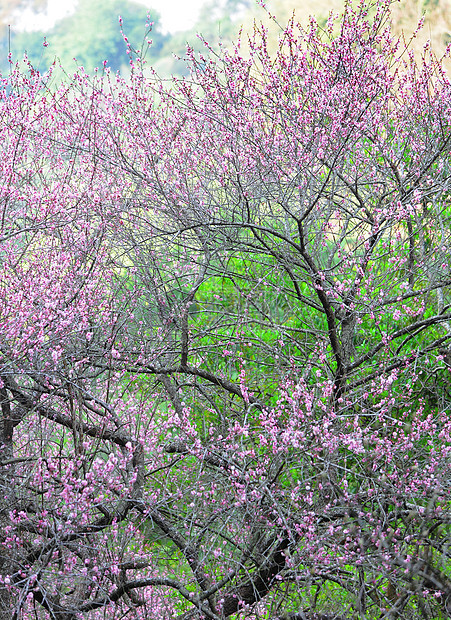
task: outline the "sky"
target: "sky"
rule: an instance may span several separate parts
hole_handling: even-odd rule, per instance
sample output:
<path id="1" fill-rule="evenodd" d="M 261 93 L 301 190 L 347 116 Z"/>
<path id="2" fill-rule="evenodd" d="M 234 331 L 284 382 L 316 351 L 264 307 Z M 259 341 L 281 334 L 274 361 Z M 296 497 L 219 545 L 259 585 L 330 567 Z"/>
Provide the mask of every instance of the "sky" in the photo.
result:
<path id="1" fill-rule="evenodd" d="M 162 29 L 166 32 L 174 32 L 178 30 L 186 30 L 195 24 L 200 8 L 205 0 L 134 0 L 137 2 L 157 10 L 161 16 L 161 21 Z M 48 13 L 37 16 L 30 11 L 22 11 L 20 15 L 18 27 L 25 29 L 43 29 L 56 21 L 56 20 L 66 16 L 71 13 L 75 4 L 75 0 L 48 0 Z"/>

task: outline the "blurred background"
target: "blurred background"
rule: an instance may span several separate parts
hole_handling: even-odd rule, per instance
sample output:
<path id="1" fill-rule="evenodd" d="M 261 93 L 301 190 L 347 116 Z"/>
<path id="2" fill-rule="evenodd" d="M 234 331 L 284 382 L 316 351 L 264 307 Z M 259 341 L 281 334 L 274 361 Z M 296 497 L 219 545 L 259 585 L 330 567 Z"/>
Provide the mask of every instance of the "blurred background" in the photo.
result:
<path id="1" fill-rule="evenodd" d="M 176 58 L 184 56 L 187 42 L 196 49 L 204 48 L 200 35 L 215 47 L 222 44 L 226 46 L 236 39 L 241 28 L 244 33 L 252 31 L 254 20 L 269 23 L 267 12 L 253 0 L 151 0 L 146 0 L 145 4 L 137 0 L 0 0 L 0 72 L 5 75 L 10 69 L 9 58 L 15 63 L 26 55 L 34 67 L 44 74 L 54 62 L 62 65 L 69 74 L 82 65 L 88 73 L 102 66 L 105 59 L 112 71 L 126 74 L 128 67 L 126 48 L 119 23 L 119 15 L 122 19 L 122 29 L 134 50 L 147 50 L 146 60 L 160 76 L 181 75 L 186 71 L 184 63 Z M 420 36 L 411 41 L 413 48 L 419 53 L 427 39 L 431 39 L 435 54 L 442 55 L 451 40 L 451 0 L 402 0 L 392 3 L 393 30 L 409 39 L 421 16 L 425 15 L 425 26 Z M 300 23 L 307 23 L 309 15 L 314 14 L 320 24 L 325 22 L 330 11 L 342 9 L 343 0 L 269 0 L 266 4 L 267 9 L 276 16 L 279 24 L 283 27 L 294 11 Z M 270 44 L 275 47 L 280 29 L 273 23 L 269 31 Z M 147 35 L 146 23 L 153 22 L 152 31 Z M 148 50 L 147 40 L 153 41 Z"/>

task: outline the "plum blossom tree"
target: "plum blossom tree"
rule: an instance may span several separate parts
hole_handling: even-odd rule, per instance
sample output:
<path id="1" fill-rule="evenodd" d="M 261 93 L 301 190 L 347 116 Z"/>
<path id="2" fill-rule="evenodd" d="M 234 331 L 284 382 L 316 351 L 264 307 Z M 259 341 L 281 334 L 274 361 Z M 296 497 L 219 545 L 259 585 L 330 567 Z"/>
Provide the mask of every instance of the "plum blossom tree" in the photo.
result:
<path id="1" fill-rule="evenodd" d="M 305 29 L 293 21 L 281 32 L 279 52 L 273 57 L 267 52 L 265 30 L 257 28 L 244 54 L 239 46 L 218 56 L 188 53 L 191 76 L 167 86 L 132 62 L 129 83 L 116 76 L 75 74 L 70 84 L 51 89 L 31 67 L 14 69 L 1 90 L 1 161 L 0 520 L 0 619 L 223 619 L 442 618 L 451 615 L 450 530 L 451 361 L 450 168 L 451 86 L 441 64 L 427 48 L 420 64 L 389 32 L 389 3 L 359 4 L 320 29 L 313 19 Z"/>

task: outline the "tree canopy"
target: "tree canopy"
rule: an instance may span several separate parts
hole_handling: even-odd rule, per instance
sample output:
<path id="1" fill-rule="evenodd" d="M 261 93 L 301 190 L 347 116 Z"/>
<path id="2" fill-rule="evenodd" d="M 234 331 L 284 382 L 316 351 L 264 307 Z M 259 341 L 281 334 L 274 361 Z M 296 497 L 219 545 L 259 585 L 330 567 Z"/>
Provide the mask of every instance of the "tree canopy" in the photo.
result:
<path id="1" fill-rule="evenodd" d="M 143 71 L 141 60 L 129 48 L 130 79 L 105 71 L 91 76 L 80 69 L 59 88 L 29 65 L 14 67 L 0 90 L 1 141 L 0 376 L 0 619 L 247 619 L 251 620 L 438 619 L 451 615 L 450 498 L 451 392 L 450 201 L 451 84 L 441 62 L 426 47 L 420 63 L 390 31 L 390 3 L 361 4 L 319 26 L 312 18 L 306 27 L 291 20 L 281 32 L 278 53 L 269 54 L 266 29 L 257 26 L 245 48 L 200 55 L 188 49 L 190 75 L 167 84 Z"/>

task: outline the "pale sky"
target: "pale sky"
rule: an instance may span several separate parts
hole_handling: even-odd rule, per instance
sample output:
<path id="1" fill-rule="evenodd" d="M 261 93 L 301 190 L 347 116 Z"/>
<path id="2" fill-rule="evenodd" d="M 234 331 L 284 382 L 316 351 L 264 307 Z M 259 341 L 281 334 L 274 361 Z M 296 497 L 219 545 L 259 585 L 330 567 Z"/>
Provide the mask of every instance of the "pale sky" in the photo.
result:
<path id="1" fill-rule="evenodd" d="M 178 30 L 185 30 L 193 26 L 196 21 L 200 8 L 205 0 L 134 0 L 137 2 L 158 11 L 161 16 L 162 29 L 167 32 L 174 32 Z M 48 12 L 37 16 L 33 15 L 31 11 L 22 11 L 19 18 L 17 26 L 26 29 L 42 29 L 51 24 L 59 18 L 67 16 L 72 10 L 75 4 L 75 0 L 48 0 Z"/>

